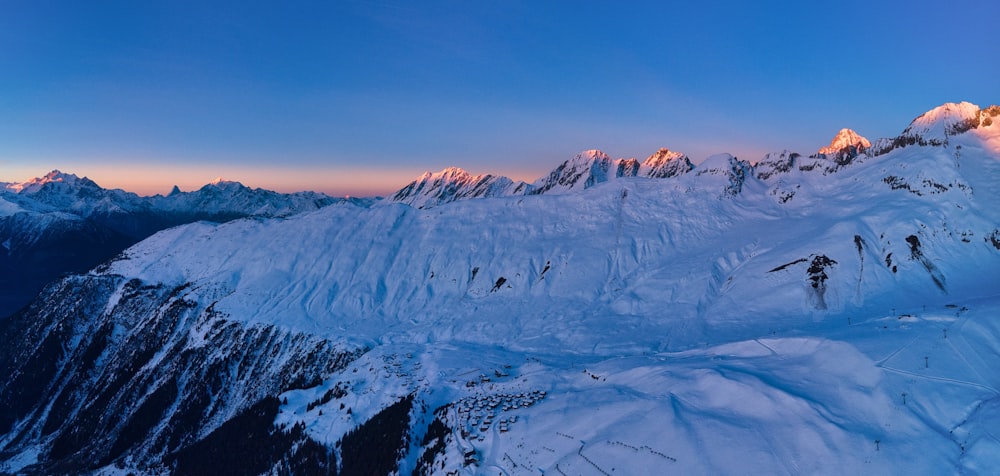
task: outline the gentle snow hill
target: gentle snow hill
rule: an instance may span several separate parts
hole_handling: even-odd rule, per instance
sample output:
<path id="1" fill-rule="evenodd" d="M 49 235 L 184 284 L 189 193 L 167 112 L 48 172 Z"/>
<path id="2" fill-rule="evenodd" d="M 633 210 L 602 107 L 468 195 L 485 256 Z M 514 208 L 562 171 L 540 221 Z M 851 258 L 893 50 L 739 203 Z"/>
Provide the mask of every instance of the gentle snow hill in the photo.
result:
<path id="1" fill-rule="evenodd" d="M 52 468 L 69 460 L 105 472 L 167 472 L 173 459 L 199 451 L 220 459 L 240 449 L 226 444 L 251 414 L 264 418 L 258 440 L 277 424 L 297 439 L 279 452 L 274 434 L 253 451 L 278 458 L 253 473 L 279 472 L 300 449 L 316 443 L 342 473 L 413 474 L 986 474 L 1000 463 L 1000 375 L 994 370 L 1000 359 L 1000 209 L 1000 107 L 972 113 L 947 105 L 920 126 L 953 131 L 940 143 L 901 136 L 851 156 L 772 154 L 754 165 L 727 154 L 713 156 L 685 173 L 654 179 L 616 172 L 633 166 L 595 150 L 579 155 L 534 184 L 546 193 L 445 202 L 423 210 L 399 202 L 366 207 L 345 202 L 284 218 L 253 217 L 222 224 L 200 222 L 159 232 L 86 275 L 68 278 L 21 318 L 43 329 L 27 335 L 77 358 L 3 357 L 21 375 L 51 374 L 33 405 L 0 380 L 0 405 L 20 411 L 0 414 L 13 430 L 0 439 L 5 472 Z M 190 426 L 190 437 L 174 433 L 180 424 Z M 390 464 L 376 472 L 363 465 L 375 462 Z M 275 413 L 260 410 L 270 400 Z"/>

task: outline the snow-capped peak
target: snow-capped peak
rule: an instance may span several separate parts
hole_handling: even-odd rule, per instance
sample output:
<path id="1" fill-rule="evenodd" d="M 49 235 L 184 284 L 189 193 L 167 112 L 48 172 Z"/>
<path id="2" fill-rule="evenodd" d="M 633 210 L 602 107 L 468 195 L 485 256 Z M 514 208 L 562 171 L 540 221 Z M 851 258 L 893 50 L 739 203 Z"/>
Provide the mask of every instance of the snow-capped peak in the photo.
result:
<path id="1" fill-rule="evenodd" d="M 573 160 L 609 160 L 612 158 L 601 150 L 597 149 L 591 149 L 583 151 L 576 156 Z"/>
<path id="2" fill-rule="evenodd" d="M 228 180 L 220 176 L 211 181 L 208 185 L 221 186 L 219 187 L 225 186 L 234 185 L 242 185 L 240 182 Z"/>
<path id="3" fill-rule="evenodd" d="M 652 178 L 660 178 L 671 177 L 683 174 L 693 169 L 693 166 L 688 157 L 683 153 L 672 151 L 667 148 L 662 148 L 648 157 L 641 165 L 639 175 Z"/>
<path id="4" fill-rule="evenodd" d="M 507 177 L 488 174 L 483 174 L 474 176 L 459 167 L 448 167 L 438 172 L 426 172 L 412 182 L 395 193 L 387 202 L 392 203 L 405 203 L 417 208 L 425 208 L 439 205 L 460 199 L 493 197 L 515 195 L 523 195 L 528 189 L 526 184 L 522 182 L 515 182 Z"/>
<path id="5" fill-rule="evenodd" d="M 219 176 L 201 188 L 200 191 L 215 193 L 221 192 L 238 193 L 243 190 L 248 188 L 240 182 L 228 180 Z"/>
<path id="6" fill-rule="evenodd" d="M 466 181 L 473 178 L 467 171 L 459 167 L 447 167 L 438 172 L 433 172 L 428 171 L 423 173 L 416 181 L 420 182 L 440 180 L 451 181 Z"/>
<path id="7" fill-rule="evenodd" d="M 818 152 L 821 154 L 834 154 L 844 150 L 853 148 L 858 151 L 871 147 L 871 142 L 866 138 L 847 128 L 842 128 L 831 141 L 827 147 L 820 148 Z"/>
<path id="8" fill-rule="evenodd" d="M 652 165 L 659 164 L 669 160 L 675 160 L 685 156 L 684 154 L 674 151 L 672 151 L 665 147 L 663 147 L 656 152 L 650 155 L 644 162 L 644 163 Z"/>
<path id="9" fill-rule="evenodd" d="M 571 159 L 564 162 L 546 176 L 537 180 L 532 184 L 533 189 L 530 193 L 534 194 L 553 193 L 563 193 L 573 190 L 581 190 L 608 180 L 609 171 L 614 163 L 610 156 L 600 150 L 593 149 L 583 151 Z M 619 176 L 616 169 L 611 175 L 616 177 Z"/>
<path id="10" fill-rule="evenodd" d="M 900 135 L 894 138 L 879 139 L 872 148 L 871 155 L 876 156 L 885 154 L 895 149 L 912 145 L 927 146 L 948 146 L 950 137 L 960 135 L 972 130 L 987 131 L 987 135 L 993 135 L 988 132 L 996 117 L 1000 115 L 1000 107 L 994 106 L 983 109 L 976 105 L 968 102 L 946 103 L 928 111 L 914 119 Z M 1000 142 L 1000 137 L 990 140 L 986 140 L 986 144 Z"/>
<path id="11" fill-rule="evenodd" d="M 87 179 L 82 179 L 74 174 L 61 172 L 60 170 L 56 169 L 42 177 L 37 177 L 22 183 L 17 183 L 9 184 L 7 188 L 17 193 L 34 193 L 41 189 L 45 184 L 52 183 L 58 183 L 77 184 L 82 182 L 87 183 L 94 183 Z"/>
<path id="12" fill-rule="evenodd" d="M 948 136 L 962 133 L 971 128 L 978 127 L 979 123 L 980 110 L 979 106 L 968 102 L 946 103 L 931 110 L 914 119 L 903 132 L 902 136 L 921 137 L 928 140 L 933 139 L 939 139 L 944 140 Z"/>

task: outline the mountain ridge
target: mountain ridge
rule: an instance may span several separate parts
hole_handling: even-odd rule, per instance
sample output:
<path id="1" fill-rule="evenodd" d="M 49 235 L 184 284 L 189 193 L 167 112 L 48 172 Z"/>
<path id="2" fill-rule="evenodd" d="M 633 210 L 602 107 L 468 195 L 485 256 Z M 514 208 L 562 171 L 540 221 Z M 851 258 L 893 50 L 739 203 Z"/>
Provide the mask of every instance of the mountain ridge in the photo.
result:
<path id="1" fill-rule="evenodd" d="M 685 154 L 662 148 L 640 163 L 635 159 L 623 158 L 615 159 L 600 149 L 585 150 L 559 165 L 548 174 L 529 184 L 517 181 L 514 187 L 475 188 L 469 187 L 467 179 L 451 180 L 445 172 L 449 169 L 433 174 L 427 172 L 414 182 L 391 195 L 385 202 L 419 203 L 418 208 L 442 205 L 449 202 L 463 199 L 573 192 L 623 177 L 672 178 L 689 172 L 704 173 L 704 160 L 695 166 Z M 772 152 L 753 163 L 745 161 L 744 171 L 732 173 L 770 177 L 793 169 L 792 161 L 802 171 L 817 170 L 827 175 L 856 161 L 876 157 L 908 144 L 945 145 L 947 137 L 992 124 L 993 118 L 1000 116 L 1000 106 L 991 106 L 984 109 L 967 102 L 957 103 L 947 103 L 917 117 L 896 137 L 879 139 L 873 143 L 850 128 L 841 129 L 832 139 L 830 143 L 808 157 L 792 151 Z M 437 188 L 455 190 L 449 194 L 439 194 L 432 198 L 421 198 L 423 189 L 416 185 L 434 175 Z M 506 177 L 487 174 L 475 177 L 489 177 L 491 181 L 516 182 Z M 736 178 L 730 190 L 739 189 Z M 784 157 L 781 164 L 773 161 L 778 157 Z M 721 156 L 717 154 L 705 159 Z"/>
<path id="2" fill-rule="evenodd" d="M 225 221 L 251 216 L 287 216 L 309 210 L 314 210 L 339 201 L 326 195 L 309 192 L 285 194 L 259 189 L 251 189 L 237 182 L 210 183 L 193 192 L 182 192 L 177 188 L 168 196 L 157 195 L 145 197 L 118 189 L 105 189 L 86 177 L 54 170 L 43 176 L 19 183 L 8 183 L 0 187 L 0 266 L 0 319 L 28 302 L 48 282 L 65 274 L 82 272 L 114 256 L 127 247 L 162 229 L 199 220 Z"/>
<path id="3" fill-rule="evenodd" d="M 807 157 L 783 150 L 755 164 L 723 153 L 667 180 L 617 173 L 639 163 L 591 151 L 565 162 L 554 180 L 560 192 L 454 200 L 430 210 L 402 203 L 340 203 L 297 214 L 214 223 L 202 221 L 160 231 L 90 271 L 60 280 L 19 313 L 0 321 L 0 336 L 26 345 L 0 347 L 0 471 L 14 473 L 182 473 L 195 467 L 215 472 L 349 474 L 379 460 L 377 474 L 645 474 L 665 468 L 681 473 L 984 473 L 1000 464 L 1000 444 L 989 433 L 1000 424 L 1000 375 L 996 374 L 1000 269 L 1000 127 L 979 116 L 979 125 L 940 144 L 905 144 L 877 156 L 860 153 L 844 164 L 822 153 Z"/>

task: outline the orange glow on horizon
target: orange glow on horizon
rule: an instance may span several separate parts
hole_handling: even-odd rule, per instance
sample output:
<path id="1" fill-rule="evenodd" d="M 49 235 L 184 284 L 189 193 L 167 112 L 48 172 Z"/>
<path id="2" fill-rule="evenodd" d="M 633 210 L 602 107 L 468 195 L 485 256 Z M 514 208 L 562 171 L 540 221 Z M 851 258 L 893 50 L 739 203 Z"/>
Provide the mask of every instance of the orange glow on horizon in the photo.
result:
<path id="1" fill-rule="evenodd" d="M 384 195 L 400 188 L 411 179 L 412 172 L 406 171 L 367 169 L 347 169 L 335 170 L 257 167 L 231 167 L 207 166 L 203 167 L 159 167 L 155 169 L 130 169 L 127 173 L 116 167 L 109 170 L 97 170 L 89 177 L 104 188 L 118 188 L 143 195 L 168 194 L 175 184 L 183 191 L 194 191 L 218 178 L 238 182 L 252 188 L 261 188 L 286 193 L 305 191 L 314 191 L 336 196 L 367 196 Z"/>
<path id="2" fill-rule="evenodd" d="M 407 185 L 425 172 L 438 172 L 446 167 L 370 167 L 330 168 L 297 166 L 281 167 L 253 165 L 244 166 L 211 164 L 178 165 L 152 164 L 125 165 L 119 162 L 93 165 L 61 165 L 40 169 L 24 167 L 5 168 L 1 182 L 22 182 L 45 175 L 54 169 L 81 177 L 87 177 L 106 189 L 119 189 L 145 196 L 169 194 L 175 184 L 184 192 L 196 190 L 218 178 L 239 182 L 251 188 L 260 188 L 285 193 L 308 191 L 322 192 L 335 197 L 348 196 L 359 197 L 386 196 Z M 486 170 L 471 168 L 465 170 L 473 176 L 487 174 L 507 176 L 513 180 L 531 182 L 547 173 L 547 171 L 521 170 Z"/>

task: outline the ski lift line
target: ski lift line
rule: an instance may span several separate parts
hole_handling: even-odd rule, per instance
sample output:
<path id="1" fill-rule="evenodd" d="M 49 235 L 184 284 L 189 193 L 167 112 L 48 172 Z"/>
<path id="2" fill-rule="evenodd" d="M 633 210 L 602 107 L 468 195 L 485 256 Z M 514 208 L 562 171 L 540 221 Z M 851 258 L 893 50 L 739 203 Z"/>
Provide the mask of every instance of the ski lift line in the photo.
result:
<path id="1" fill-rule="evenodd" d="M 875 362 L 876 367 L 883 368 L 888 368 L 883 365 L 891 359 L 896 355 L 902 351 L 908 348 L 916 342 L 923 334 L 923 332 L 919 332 L 912 340 L 891 353 L 887 356 Z"/>
<path id="2" fill-rule="evenodd" d="M 995 394 L 1000 395 L 1000 391 L 991 386 L 967 381 L 928 375 L 923 375 L 918 373 L 890 367 L 882 367 L 882 369 L 901 374 L 925 379 L 975 387 L 993 392 Z"/>

